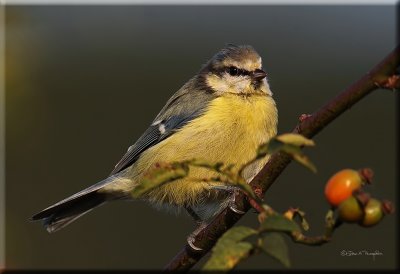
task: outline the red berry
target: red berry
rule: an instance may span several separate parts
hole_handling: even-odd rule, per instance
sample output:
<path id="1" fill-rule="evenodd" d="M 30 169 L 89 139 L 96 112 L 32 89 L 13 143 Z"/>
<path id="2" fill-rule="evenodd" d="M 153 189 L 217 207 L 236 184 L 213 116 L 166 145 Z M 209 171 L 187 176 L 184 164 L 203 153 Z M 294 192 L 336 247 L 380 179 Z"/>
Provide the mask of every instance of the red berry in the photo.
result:
<path id="1" fill-rule="evenodd" d="M 354 191 L 360 188 L 366 180 L 363 174 L 368 174 L 372 176 L 370 172 L 365 172 L 366 170 L 371 171 L 370 169 L 363 169 L 359 171 L 354 170 L 350 169 L 345 169 L 338 172 L 331 177 L 328 181 L 325 188 L 325 196 L 328 201 L 332 206 L 336 207 L 343 201 L 350 197 Z M 368 181 L 371 179 L 368 177 Z"/>

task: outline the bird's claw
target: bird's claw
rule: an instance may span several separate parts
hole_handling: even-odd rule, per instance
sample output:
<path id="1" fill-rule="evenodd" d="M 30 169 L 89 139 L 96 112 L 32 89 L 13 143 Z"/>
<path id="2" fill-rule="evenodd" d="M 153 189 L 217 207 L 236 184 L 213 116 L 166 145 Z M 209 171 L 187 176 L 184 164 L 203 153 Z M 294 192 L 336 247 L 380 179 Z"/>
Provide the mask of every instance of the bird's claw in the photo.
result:
<path id="1" fill-rule="evenodd" d="M 204 223 L 200 223 L 194 232 L 193 232 L 188 236 L 187 241 L 188 245 L 195 251 L 202 251 L 203 249 L 198 247 L 194 244 L 196 240 L 196 236 L 207 226 L 207 223 L 203 222 Z"/>
<path id="2" fill-rule="evenodd" d="M 203 249 L 198 247 L 194 245 L 195 239 L 195 235 L 192 235 L 192 234 L 188 236 L 187 241 L 188 245 L 195 251 L 202 251 Z"/>
<path id="3" fill-rule="evenodd" d="M 235 205 L 231 205 L 230 204 L 229 209 L 236 213 L 241 215 L 245 214 L 245 212 L 241 210 L 237 209 Z"/>
<path id="4" fill-rule="evenodd" d="M 245 212 L 241 210 L 240 210 L 236 207 L 235 200 L 236 194 L 240 191 L 236 188 L 234 188 L 232 192 L 232 194 L 229 204 L 229 209 L 236 213 L 241 215 L 245 214 Z"/>

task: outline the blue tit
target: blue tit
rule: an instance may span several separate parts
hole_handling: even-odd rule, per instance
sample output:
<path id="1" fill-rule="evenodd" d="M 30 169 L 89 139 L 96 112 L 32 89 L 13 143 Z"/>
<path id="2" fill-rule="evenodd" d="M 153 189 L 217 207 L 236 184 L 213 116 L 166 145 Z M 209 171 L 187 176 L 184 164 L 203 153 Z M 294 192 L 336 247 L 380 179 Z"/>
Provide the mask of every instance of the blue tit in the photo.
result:
<path id="1" fill-rule="evenodd" d="M 173 162 L 194 159 L 203 159 L 209 162 L 222 162 L 237 169 L 254 158 L 258 147 L 276 135 L 278 117 L 276 105 L 263 70 L 261 56 L 250 46 L 238 46 L 230 45 L 218 52 L 204 65 L 197 74 L 186 83 L 170 98 L 145 132 L 127 151 L 107 178 L 47 208 L 33 216 L 31 220 L 43 220 L 48 233 L 58 231 L 91 210 L 109 201 L 125 199 L 132 199 L 131 192 L 141 181 L 144 175 L 159 162 Z M 143 195 L 144 199 L 159 207 L 185 208 L 196 220 L 207 221 L 227 206 L 232 195 L 217 182 L 214 183 L 203 179 L 215 176 L 211 170 L 199 167 L 190 167 L 189 175 L 183 178 L 162 185 Z M 269 159 L 266 157 L 246 167 L 242 175 L 249 182 Z"/>

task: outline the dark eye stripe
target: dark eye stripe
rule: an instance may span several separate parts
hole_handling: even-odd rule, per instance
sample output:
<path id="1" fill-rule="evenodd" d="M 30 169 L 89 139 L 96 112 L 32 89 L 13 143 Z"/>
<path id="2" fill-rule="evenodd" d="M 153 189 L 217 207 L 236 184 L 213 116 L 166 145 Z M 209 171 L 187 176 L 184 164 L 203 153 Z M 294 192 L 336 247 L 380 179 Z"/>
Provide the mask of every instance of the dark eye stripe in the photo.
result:
<path id="1" fill-rule="evenodd" d="M 250 72 L 246 70 L 242 69 L 238 69 L 237 67 L 231 66 L 226 68 L 225 67 L 225 72 L 226 72 L 232 76 L 251 75 L 250 74 Z"/>

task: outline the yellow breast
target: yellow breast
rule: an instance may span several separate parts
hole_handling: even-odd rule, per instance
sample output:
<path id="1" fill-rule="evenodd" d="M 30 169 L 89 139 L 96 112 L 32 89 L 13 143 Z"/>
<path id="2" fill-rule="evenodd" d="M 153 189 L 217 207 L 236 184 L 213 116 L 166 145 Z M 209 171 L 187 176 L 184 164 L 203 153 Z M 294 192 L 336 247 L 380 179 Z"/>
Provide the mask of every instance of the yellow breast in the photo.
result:
<path id="1" fill-rule="evenodd" d="M 212 162 L 222 162 L 226 164 L 234 164 L 238 168 L 249 161 L 256 155 L 256 151 L 259 145 L 267 141 L 276 134 L 277 120 L 277 112 L 275 103 L 270 96 L 260 95 L 242 96 L 234 94 L 226 94 L 213 100 L 203 115 L 193 120 L 170 137 L 144 152 L 134 166 L 131 176 L 139 183 L 140 177 L 138 173 L 144 173 L 152 165 L 158 162 L 168 162 L 188 160 L 193 158 L 206 160 Z M 195 204 L 201 194 L 211 188 L 207 182 L 202 182 L 198 179 L 210 178 L 213 174 L 209 170 L 202 168 L 191 168 L 189 176 L 185 178 L 163 185 L 150 193 L 150 200 L 157 202 L 164 202 L 176 205 Z"/>

